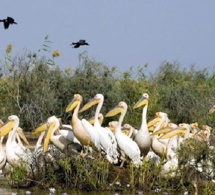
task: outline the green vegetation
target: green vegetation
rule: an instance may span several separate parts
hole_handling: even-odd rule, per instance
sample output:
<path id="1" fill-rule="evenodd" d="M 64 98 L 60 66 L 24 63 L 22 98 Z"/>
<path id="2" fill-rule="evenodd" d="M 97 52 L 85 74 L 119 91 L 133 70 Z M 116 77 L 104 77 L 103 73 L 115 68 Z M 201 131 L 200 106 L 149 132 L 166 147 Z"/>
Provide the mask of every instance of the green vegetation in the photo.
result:
<path id="1" fill-rule="evenodd" d="M 18 167 L 16 167 L 12 168 L 11 166 L 12 170 L 10 173 L 10 179 L 8 181 L 9 185 L 14 186 L 12 187 L 17 187 L 17 186 L 21 187 L 25 187 L 29 186 L 30 182 L 29 177 L 28 179 L 28 174 L 26 170 L 25 164 L 24 163 L 20 163 L 22 164 Z"/>
<path id="2" fill-rule="evenodd" d="M 133 68 L 120 74 L 116 67 L 109 67 L 106 65 L 89 58 L 85 52 L 79 55 L 79 66 L 75 69 L 69 67 L 62 69 L 54 61 L 55 57 L 60 57 L 60 51 L 55 50 L 48 60 L 46 57 L 39 57 L 39 53 L 28 52 L 22 56 L 12 56 L 12 45 L 9 45 L 6 51 L 4 60 L 0 60 L 1 67 L 0 72 L 0 88 L 1 92 L 0 97 L 0 113 L 1 119 L 5 121 L 9 115 L 14 114 L 19 115 L 21 124 L 25 131 L 30 131 L 44 121 L 51 115 L 56 115 L 62 118 L 63 123 L 69 123 L 68 114 L 65 113 L 65 109 L 75 93 L 81 94 L 84 98 L 83 103 L 87 101 L 97 93 L 102 93 L 105 97 L 102 113 L 105 113 L 120 101 L 125 101 L 129 106 L 125 121 L 136 127 L 140 127 L 141 115 L 141 111 L 132 110 L 134 105 L 145 91 L 149 94 L 150 100 L 148 112 L 148 120 L 154 117 L 155 112 L 162 111 L 167 113 L 172 122 L 179 123 L 183 122 L 188 123 L 198 122 L 200 124 L 207 124 L 214 127 L 215 116 L 207 114 L 209 108 L 214 104 L 215 90 L 215 73 L 208 73 L 206 69 L 200 70 L 196 70 L 192 66 L 189 70 L 181 69 L 177 63 L 163 62 L 154 75 L 146 75 L 147 65 L 140 67 L 136 70 L 138 72 L 135 76 Z M 92 109 L 84 113 L 84 117 L 91 117 L 95 111 Z M 43 47 L 44 51 L 49 51 L 47 36 Z M 108 123 L 110 119 L 105 119 L 104 124 Z"/>

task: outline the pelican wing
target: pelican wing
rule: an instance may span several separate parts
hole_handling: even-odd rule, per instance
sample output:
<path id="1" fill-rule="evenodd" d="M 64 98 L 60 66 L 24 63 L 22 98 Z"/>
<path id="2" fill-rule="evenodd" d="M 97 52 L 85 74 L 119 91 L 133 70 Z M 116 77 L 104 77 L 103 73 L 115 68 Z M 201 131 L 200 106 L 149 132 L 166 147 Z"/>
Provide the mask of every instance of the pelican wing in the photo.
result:
<path id="1" fill-rule="evenodd" d="M 116 135 L 116 139 L 119 147 L 132 161 L 137 163 L 137 165 L 140 161 L 140 150 L 137 144 L 130 138 L 124 134 L 123 133 L 119 133 L 121 134 Z"/>
<path id="2" fill-rule="evenodd" d="M 82 119 L 81 122 L 86 132 L 90 135 L 91 141 L 98 150 L 102 149 L 100 147 L 99 140 L 99 136 L 97 131 L 94 127 L 94 126 L 91 125 L 86 119 Z"/>

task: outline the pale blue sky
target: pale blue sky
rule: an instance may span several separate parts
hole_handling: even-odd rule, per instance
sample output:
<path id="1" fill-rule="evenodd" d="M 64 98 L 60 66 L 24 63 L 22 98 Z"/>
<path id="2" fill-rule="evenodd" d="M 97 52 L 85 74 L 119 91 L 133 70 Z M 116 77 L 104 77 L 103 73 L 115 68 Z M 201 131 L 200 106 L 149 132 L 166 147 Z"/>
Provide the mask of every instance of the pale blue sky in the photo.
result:
<path id="1" fill-rule="evenodd" d="M 62 52 L 62 56 L 55 61 L 63 68 L 70 66 L 74 68 L 78 65 L 78 55 L 84 51 L 88 51 L 88 56 L 102 62 L 111 67 L 116 65 L 119 70 L 126 71 L 132 66 L 137 67 L 149 63 L 148 72 L 154 72 L 160 66 L 163 61 L 167 61 L 172 62 L 177 61 L 183 67 L 188 67 L 195 64 L 199 69 L 204 67 L 214 70 L 215 64 L 215 0 L 209 0 L 205 1 L 199 0 L 180 0 L 176 1 L 170 0 L 137 0 L 133 1 L 123 0 L 77 0 L 79 1 L 67 0 L 62 1 L 56 0 L 6 0 L 1 2 L 0 13 L 0 19 L 10 16 L 14 18 L 18 24 L 10 26 L 8 30 L 3 29 L 3 24 L 0 24 L 0 59 L 4 56 L 3 54 L 8 44 L 12 43 L 14 46 L 13 54 L 23 54 L 26 49 L 33 52 L 38 50 L 41 46 L 46 35 L 49 35 L 49 39 L 52 43 L 53 51 L 58 49 Z M 69 44 L 80 39 L 86 39 L 90 46 L 81 47 L 77 49 L 73 49 Z"/>

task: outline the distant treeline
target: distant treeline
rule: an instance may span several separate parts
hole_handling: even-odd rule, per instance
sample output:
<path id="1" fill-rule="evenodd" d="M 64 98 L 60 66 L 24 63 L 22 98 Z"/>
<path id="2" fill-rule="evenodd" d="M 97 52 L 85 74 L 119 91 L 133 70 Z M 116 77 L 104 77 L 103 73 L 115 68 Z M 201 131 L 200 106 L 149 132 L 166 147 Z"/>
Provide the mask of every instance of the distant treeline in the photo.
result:
<path id="1" fill-rule="evenodd" d="M 7 49 L 5 58 L 0 60 L 1 69 L 0 70 L 0 118 L 5 122 L 8 116 L 14 114 L 20 116 L 20 125 L 26 131 L 30 131 L 43 122 L 51 115 L 55 115 L 61 118 L 64 123 L 69 123 L 71 118 L 72 113 L 65 113 L 65 109 L 72 99 L 74 94 L 78 93 L 83 96 L 83 105 L 98 93 L 104 94 L 105 98 L 104 104 L 101 111 L 104 115 L 120 101 L 125 101 L 129 106 L 127 114 L 124 121 L 139 129 L 141 121 L 142 110 L 133 110 L 133 106 L 144 93 L 148 93 L 150 98 L 147 116 L 148 121 L 152 119 L 158 111 L 166 112 L 173 123 L 190 123 L 197 122 L 201 125 L 206 124 L 213 127 L 215 124 L 215 116 L 208 114 L 208 109 L 215 104 L 215 73 L 209 73 L 207 69 L 197 70 L 193 66 L 189 70 L 181 69 L 179 64 L 166 62 L 162 63 L 158 68 L 156 74 L 146 75 L 147 66 L 138 67 L 135 76 L 131 67 L 129 71 L 119 73 L 117 67 L 110 67 L 102 63 L 89 58 L 85 53 L 79 55 L 80 62 L 77 68 L 69 67 L 62 70 L 59 65 L 55 63 L 54 59 L 60 55 L 59 51 L 54 52 L 51 59 L 47 59 L 31 53 L 13 57 L 10 54 L 10 48 Z M 96 108 L 93 108 L 83 114 L 79 117 L 91 118 L 94 114 Z M 104 120 L 104 127 L 111 120 L 118 120 L 117 116 L 114 118 L 108 118 Z"/>

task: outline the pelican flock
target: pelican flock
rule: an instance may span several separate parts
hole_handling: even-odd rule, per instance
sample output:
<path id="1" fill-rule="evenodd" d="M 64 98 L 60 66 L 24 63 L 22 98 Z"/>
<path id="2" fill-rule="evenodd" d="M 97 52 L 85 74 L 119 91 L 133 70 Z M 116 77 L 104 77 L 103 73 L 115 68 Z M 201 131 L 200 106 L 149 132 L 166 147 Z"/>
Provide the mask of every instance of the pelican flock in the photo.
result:
<path id="1" fill-rule="evenodd" d="M 125 101 L 121 101 L 106 113 L 101 113 L 103 104 L 105 100 L 103 94 L 97 94 L 90 100 L 86 104 L 81 107 L 83 99 L 80 94 L 75 94 L 72 100 L 65 109 L 66 113 L 72 112 L 71 124 L 62 124 L 61 119 L 55 116 L 49 116 L 46 121 L 31 132 L 32 135 L 40 134 L 34 147 L 30 150 L 28 146 L 29 144 L 20 125 L 20 120 L 18 116 L 14 115 L 9 116 L 5 123 L 0 120 L 0 168 L 5 175 L 9 166 L 11 170 L 18 168 L 23 168 L 26 172 L 26 178 L 34 180 L 39 179 L 41 175 L 45 175 L 48 164 L 56 170 L 60 168 L 59 160 L 71 156 L 76 157 L 72 160 L 87 159 L 95 160 L 100 159 L 105 159 L 114 166 L 121 168 L 126 168 L 128 164 L 133 164 L 137 167 L 141 166 L 148 161 L 152 161 L 156 158 L 156 163 L 162 163 L 163 168 L 161 174 L 165 177 L 167 174 L 173 178 L 176 174 L 179 165 L 178 150 L 182 144 L 190 140 L 197 140 L 210 146 L 211 128 L 207 125 L 203 125 L 201 129 L 198 127 L 198 123 L 188 124 L 184 123 L 178 124 L 171 123 L 167 113 L 157 111 L 156 116 L 157 117 L 147 123 L 147 113 L 149 101 L 149 95 L 144 92 L 142 96 L 133 107 L 135 111 L 142 106 L 142 118 L 138 129 L 127 123 L 124 120 L 128 107 Z M 209 175 L 210 181 L 214 181 L 215 177 L 214 171 L 209 168 L 205 169 L 202 164 L 204 162 L 197 162 L 194 158 L 185 164 L 194 168 L 199 173 L 205 172 Z M 96 105 L 95 113 L 93 118 L 88 120 L 78 115 L 84 115 L 85 111 L 94 106 Z M 120 113 L 118 121 L 110 121 L 108 126 L 103 126 L 103 121 L 111 118 Z M 211 159 L 206 162 L 208 166 L 213 163 Z M 198 191 L 197 182 L 194 182 L 195 189 Z M 210 109 L 209 114 L 213 113 L 215 109 Z M 2 144 L 5 139 L 7 144 Z"/>

